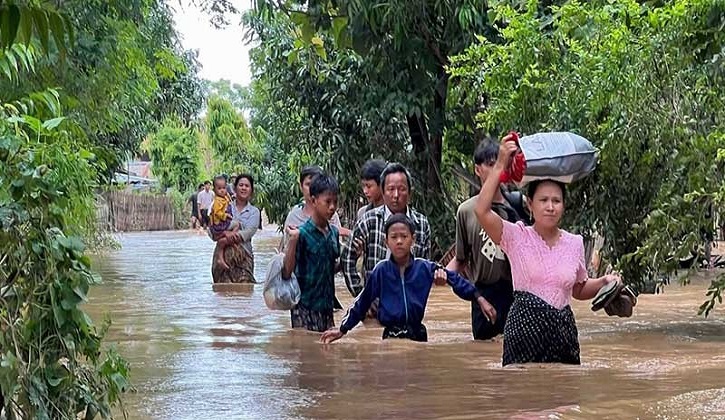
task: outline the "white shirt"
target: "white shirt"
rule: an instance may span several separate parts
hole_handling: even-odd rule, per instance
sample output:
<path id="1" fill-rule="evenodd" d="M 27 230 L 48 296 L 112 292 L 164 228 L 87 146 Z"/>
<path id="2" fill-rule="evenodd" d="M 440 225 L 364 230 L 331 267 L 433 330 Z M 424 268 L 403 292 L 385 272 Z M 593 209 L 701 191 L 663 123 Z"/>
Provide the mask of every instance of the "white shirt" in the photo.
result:
<path id="1" fill-rule="evenodd" d="M 204 190 L 198 193 L 197 198 L 198 203 L 201 210 L 209 209 L 213 203 L 214 197 L 214 193 L 210 190 L 208 191 Z"/>

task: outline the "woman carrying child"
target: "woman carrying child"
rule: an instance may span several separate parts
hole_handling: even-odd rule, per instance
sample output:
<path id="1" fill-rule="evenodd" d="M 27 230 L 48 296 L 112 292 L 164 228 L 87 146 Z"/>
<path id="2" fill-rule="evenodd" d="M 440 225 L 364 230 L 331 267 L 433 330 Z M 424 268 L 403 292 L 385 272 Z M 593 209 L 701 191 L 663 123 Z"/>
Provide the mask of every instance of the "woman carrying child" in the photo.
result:
<path id="1" fill-rule="evenodd" d="M 479 193 L 475 211 L 478 221 L 494 243 L 500 246 L 510 260 L 514 291 L 514 299 L 504 328 L 503 365 L 518 363 L 555 363 L 580 364 L 580 349 L 576 324 L 570 305 L 571 297 L 581 300 L 592 299 L 604 284 L 620 280 L 617 275 L 608 275 L 594 279 L 588 279 L 582 237 L 559 228 L 564 209 L 565 187 L 562 183 L 549 180 L 535 181 L 529 184 L 527 193 L 533 220 L 533 226 L 526 226 L 520 222 L 514 224 L 503 219 L 491 209 L 494 196 L 499 187 L 501 173 L 509 166 L 512 156 L 518 149 L 510 134 L 502 139 L 497 160 Z"/>

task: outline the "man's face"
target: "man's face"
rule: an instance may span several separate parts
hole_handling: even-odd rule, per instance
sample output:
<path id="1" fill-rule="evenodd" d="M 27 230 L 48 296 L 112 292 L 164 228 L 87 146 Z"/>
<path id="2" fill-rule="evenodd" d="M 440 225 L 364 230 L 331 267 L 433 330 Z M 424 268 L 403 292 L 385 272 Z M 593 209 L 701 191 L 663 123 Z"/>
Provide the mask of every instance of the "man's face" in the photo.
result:
<path id="1" fill-rule="evenodd" d="M 400 213 L 405 213 L 409 202 L 409 189 L 406 175 L 403 173 L 397 172 L 399 173 L 392 173 L 386 176 L 384 184 L 383 199 L 385 204 L 393 214 Z"/>
<path id="2" fill-rule="evenodd" d="M 204 190 L 208 192 L 210 189 L 210 185 L 211 184 L 207 183 L 205 184 L 204 185 Z"/>

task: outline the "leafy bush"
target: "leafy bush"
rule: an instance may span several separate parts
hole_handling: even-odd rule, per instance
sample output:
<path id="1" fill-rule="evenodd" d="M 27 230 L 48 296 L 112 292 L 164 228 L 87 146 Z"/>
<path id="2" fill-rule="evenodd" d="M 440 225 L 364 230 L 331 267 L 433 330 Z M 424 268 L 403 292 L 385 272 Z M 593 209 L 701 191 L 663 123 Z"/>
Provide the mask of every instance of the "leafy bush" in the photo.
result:
<path id="1" fill-rule="evenodd" d="M 101 341 L 110 322 L 98 328 L 81 308 L 91 285 L 99 282 L 90 269 L 90 260 L 84 253 L 84 242 L 77 236 L 67 235 L 79 221 L 75 217 L 92 214 L 92 203 L 85 213 L 77 209 L 92 202 L 92 154 L 70 146 L 58 120 L 40 122 L 29 117 L 16 117 L 0 121 L 0 184 L 9 188 L 0 195 L 0 347 L 0 390 L 5 399 L 5 408 L 9 417 L 47 419 L 76 418 L 79 412 L 89 419 L 98 414 L 105 418 L 112 416 L 110 410 L 119 400 L 120 394 L 128 389 L 128 364 L 112 350 L 103 351 Z"/>

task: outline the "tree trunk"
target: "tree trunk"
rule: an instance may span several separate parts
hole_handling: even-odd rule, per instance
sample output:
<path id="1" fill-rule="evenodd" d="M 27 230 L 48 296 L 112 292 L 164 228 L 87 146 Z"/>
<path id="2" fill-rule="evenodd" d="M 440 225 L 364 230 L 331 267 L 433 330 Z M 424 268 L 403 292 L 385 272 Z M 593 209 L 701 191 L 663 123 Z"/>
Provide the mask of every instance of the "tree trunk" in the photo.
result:
<path id="1" fill-rule="evenodd" d="M 446 106 L 448 83 L 449 78 L 444 68 L 439 67 L 437 81 L 434 93 L 434 108 L 430 126 L 430 136 L 428 144 L 428 186 L 431 191 L 438 192 L 443 192 L 443 181 L 441 171 L 443 138 L 446 122 Z"/>
<path id="2" fill-rule="evenodd" d="M 441 175 L 442 151 L 442 145 L 446 119 L 445 113 L 448 83 L 448 76 L 442 66 L 438 73 L 438 77 L 433 97 L 433 110 L 429 120 L 424 116 L 408 115 L 407 120 L 413 151 L 418 160 L 420 174 L 424 176 L 425 189 L 434 192 L 442 192 L 443 188 Z"/>

